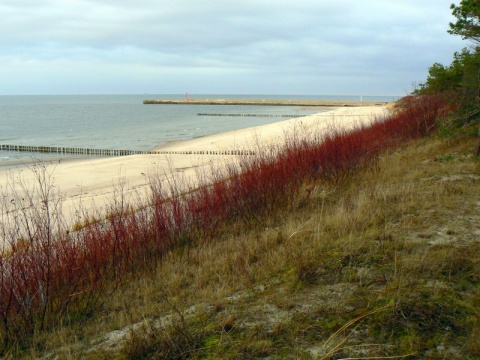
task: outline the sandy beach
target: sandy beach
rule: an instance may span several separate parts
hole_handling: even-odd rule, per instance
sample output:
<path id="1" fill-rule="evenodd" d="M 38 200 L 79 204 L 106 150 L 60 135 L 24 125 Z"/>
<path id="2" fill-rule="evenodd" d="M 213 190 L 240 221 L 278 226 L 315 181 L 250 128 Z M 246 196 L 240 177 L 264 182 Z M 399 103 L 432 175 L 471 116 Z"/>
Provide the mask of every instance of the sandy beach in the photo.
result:
<path id="1" fill-rule="evenodd" d="M 238 158 L 234 155 L 198 154 L 148 154 L 106 158 L 95 158 L 47 163 L 43 165 L 51 185 L 62 201 L 62 211 L 68 220 L 74 217 L 78 222 L 78 209 L 93 209 L 104 211 L 106 204 L 112 203 L 116 193 L 121 190 L 129 201 L 147 193 L 149 188 L 149 178 L 159 176 L 166 185 L 168 178 L 187 179 L 195 182 L 199 173 L 211 166 L 219 167 Z M 359 124 L 366 124 L 388 113 L 387 106 L 370 107 L 346 107 L 336 108 L 330 111 L 304 117 L 287 120 L 270 124 L 212 135 L 168 144 L 154 149 L 164 152 L 194 151 L 215 152 L 226 150 L 259 150 L 283 143 L 288 136 L 297 135 L 325 134 L 334 128 L 347 129 Z M 28 168 L 8 170 L 0 170 L 0 187 L 4 201 L 9 201 L 13 189 L 20 193 L 24 191 L 31 193 L 36 181 L 35 172 Z"/>

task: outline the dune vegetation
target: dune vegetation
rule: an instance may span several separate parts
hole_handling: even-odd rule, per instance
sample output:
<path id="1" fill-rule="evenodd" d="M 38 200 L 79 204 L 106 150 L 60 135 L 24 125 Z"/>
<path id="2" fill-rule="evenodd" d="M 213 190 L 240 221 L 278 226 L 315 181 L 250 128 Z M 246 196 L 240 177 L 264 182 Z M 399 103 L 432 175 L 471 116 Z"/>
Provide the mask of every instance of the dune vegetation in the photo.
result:
<path id="1" fill-rule="evenodd" d="M 333 131 L 328 137 L 288 135 L 283 144 L 252 157 L 242 157 L 237 164 L 198 175 L 202 182 L 183 192 L 173 176 L 167 189 L 152 176 L 150 195 L 131 204 L 123 200 L 121 184 L 106 217 L 94 216 L 89 208 L 89 220 L 70 229 L 61 215 L 61 200 L 41 166 L 33 168 L 38 178 L 38 188 L 16 193 L 15 199 L 3 199 L 1 235 L 5 243 L 0 259 L 0 326 L 2 354 L 7 357 L 108 358 L 298 358 L 439 357 L 460 358 L 480 356 L 478 300 L 479 263 L 475 256 L 478 245 L 479 168 L 478 157 L 471 155 L 475 130 L 471 125 L 459 129 L 446 126 L 453 107 L 442 97 L 425 95 L 404 98 L 390 116 L 369 126 L 347 131 Z M 430 135 L 439 127 L 449 134 L 443 139 Z M 39 197 L 43 206 L 32 206 L 33 200 Z"/>

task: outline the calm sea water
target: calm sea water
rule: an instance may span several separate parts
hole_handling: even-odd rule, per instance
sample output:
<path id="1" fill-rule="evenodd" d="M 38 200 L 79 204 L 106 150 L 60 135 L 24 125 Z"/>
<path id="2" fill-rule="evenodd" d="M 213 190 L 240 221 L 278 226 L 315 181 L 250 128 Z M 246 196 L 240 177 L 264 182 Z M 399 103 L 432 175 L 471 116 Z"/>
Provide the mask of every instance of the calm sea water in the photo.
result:
<path id="1" fill-rule="evenodd" d="M 0 96 L 0 144 L 43 146 L 59 146 L 85 148 L 112 149 L 147 150 L 168 142 L 190 139 L 196 137 L 284 120 L 279 115 L 306 115 L 319 112 L 318 108 L 313 109 L 294 107 L 233 106 L 197 105 L 143 105 L 144 96 L 150 99 L 183 99 L 186 95 L 150 95 L 104 95 L 52 96 Z M 190 95 L 190 99 L 197 98 L 226 99 L 231 98 L 312 100 L 360 100 L 360 96 L 343 97 L 325 96 L 253 95 L 207 95 Z M 10 166 L 36 158 L 52 157 L 53 155 L 0 151 L 0 166 Z M 272 117 L 197 116 L 198 113 L 240 113 L 276 115 Z M 363 101 L 393 101 L 394 97 L 364 97 Z"/>

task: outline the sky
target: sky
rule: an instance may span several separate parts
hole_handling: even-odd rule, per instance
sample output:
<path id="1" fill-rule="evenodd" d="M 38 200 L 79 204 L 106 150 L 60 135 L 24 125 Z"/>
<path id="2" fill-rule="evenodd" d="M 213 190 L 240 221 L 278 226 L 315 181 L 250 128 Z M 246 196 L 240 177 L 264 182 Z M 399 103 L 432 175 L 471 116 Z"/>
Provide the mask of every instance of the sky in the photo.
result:
<path id="1" fill-rule="evenodd" d="M 412 91 L 416 84 L 425 81 L 430 66 L 436 62 L 446 65 L 451 63 L 454 54 L 469 43 L 447 33 L 449 23 L 454 21 L 450 8 L 451 0 L 335 0 L 175 0 L 0 0 L 0 95 L 57 94 L 215 94 L 256 94 L 402 96 Z"/>

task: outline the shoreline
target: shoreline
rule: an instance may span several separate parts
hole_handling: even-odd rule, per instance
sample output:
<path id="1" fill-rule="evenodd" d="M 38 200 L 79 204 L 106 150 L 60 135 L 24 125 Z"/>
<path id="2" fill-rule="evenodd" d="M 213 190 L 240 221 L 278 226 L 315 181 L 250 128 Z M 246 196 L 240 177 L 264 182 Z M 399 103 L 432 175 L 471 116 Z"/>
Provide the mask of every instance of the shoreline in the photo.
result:
<path id="1" fill-rule="evenodd" d="M 217 156 L 220 152 L 228 150 L 243 150 L 268 149 L 273 146 L 280 146 L 293 134 L 307 135 L 318 134 L 325 134 L 335 129 L 349 129 L 360 124 L 367 124 L 388 112 L 386 106 L 381 107 L 344 107 L 325 112 L 253 127 L 219 133 L 160 145 L 154 150 L 169 151 L 180 151 L 185 153 L 161 154 L 145 154 L 110 157 L 56 160 L 42 163 L 51 183 L 62 200 L 64 216 L 68 219 L 74 218 L 73 223 L 79 221 L 79 213 L 92 211 L 104 213 L 118 194 L 120 188 L 126 200 L 133 202 L 147 195 L 150 184 L 149 179 L 156 178 L 168 189 L 168 181 L 176 177 L 180 181 L 198 184 L 200 174 L 208 174 L 212 166 L 218 168 L 238 160 L 238 155 Z M 12 190 L 12 183 L 20 189 L 31 189 L 38 185 L 35 175 L 30 167 L 19 167 L 11 169 L 0 168 L 0 191 L 4 193 Z"/>

